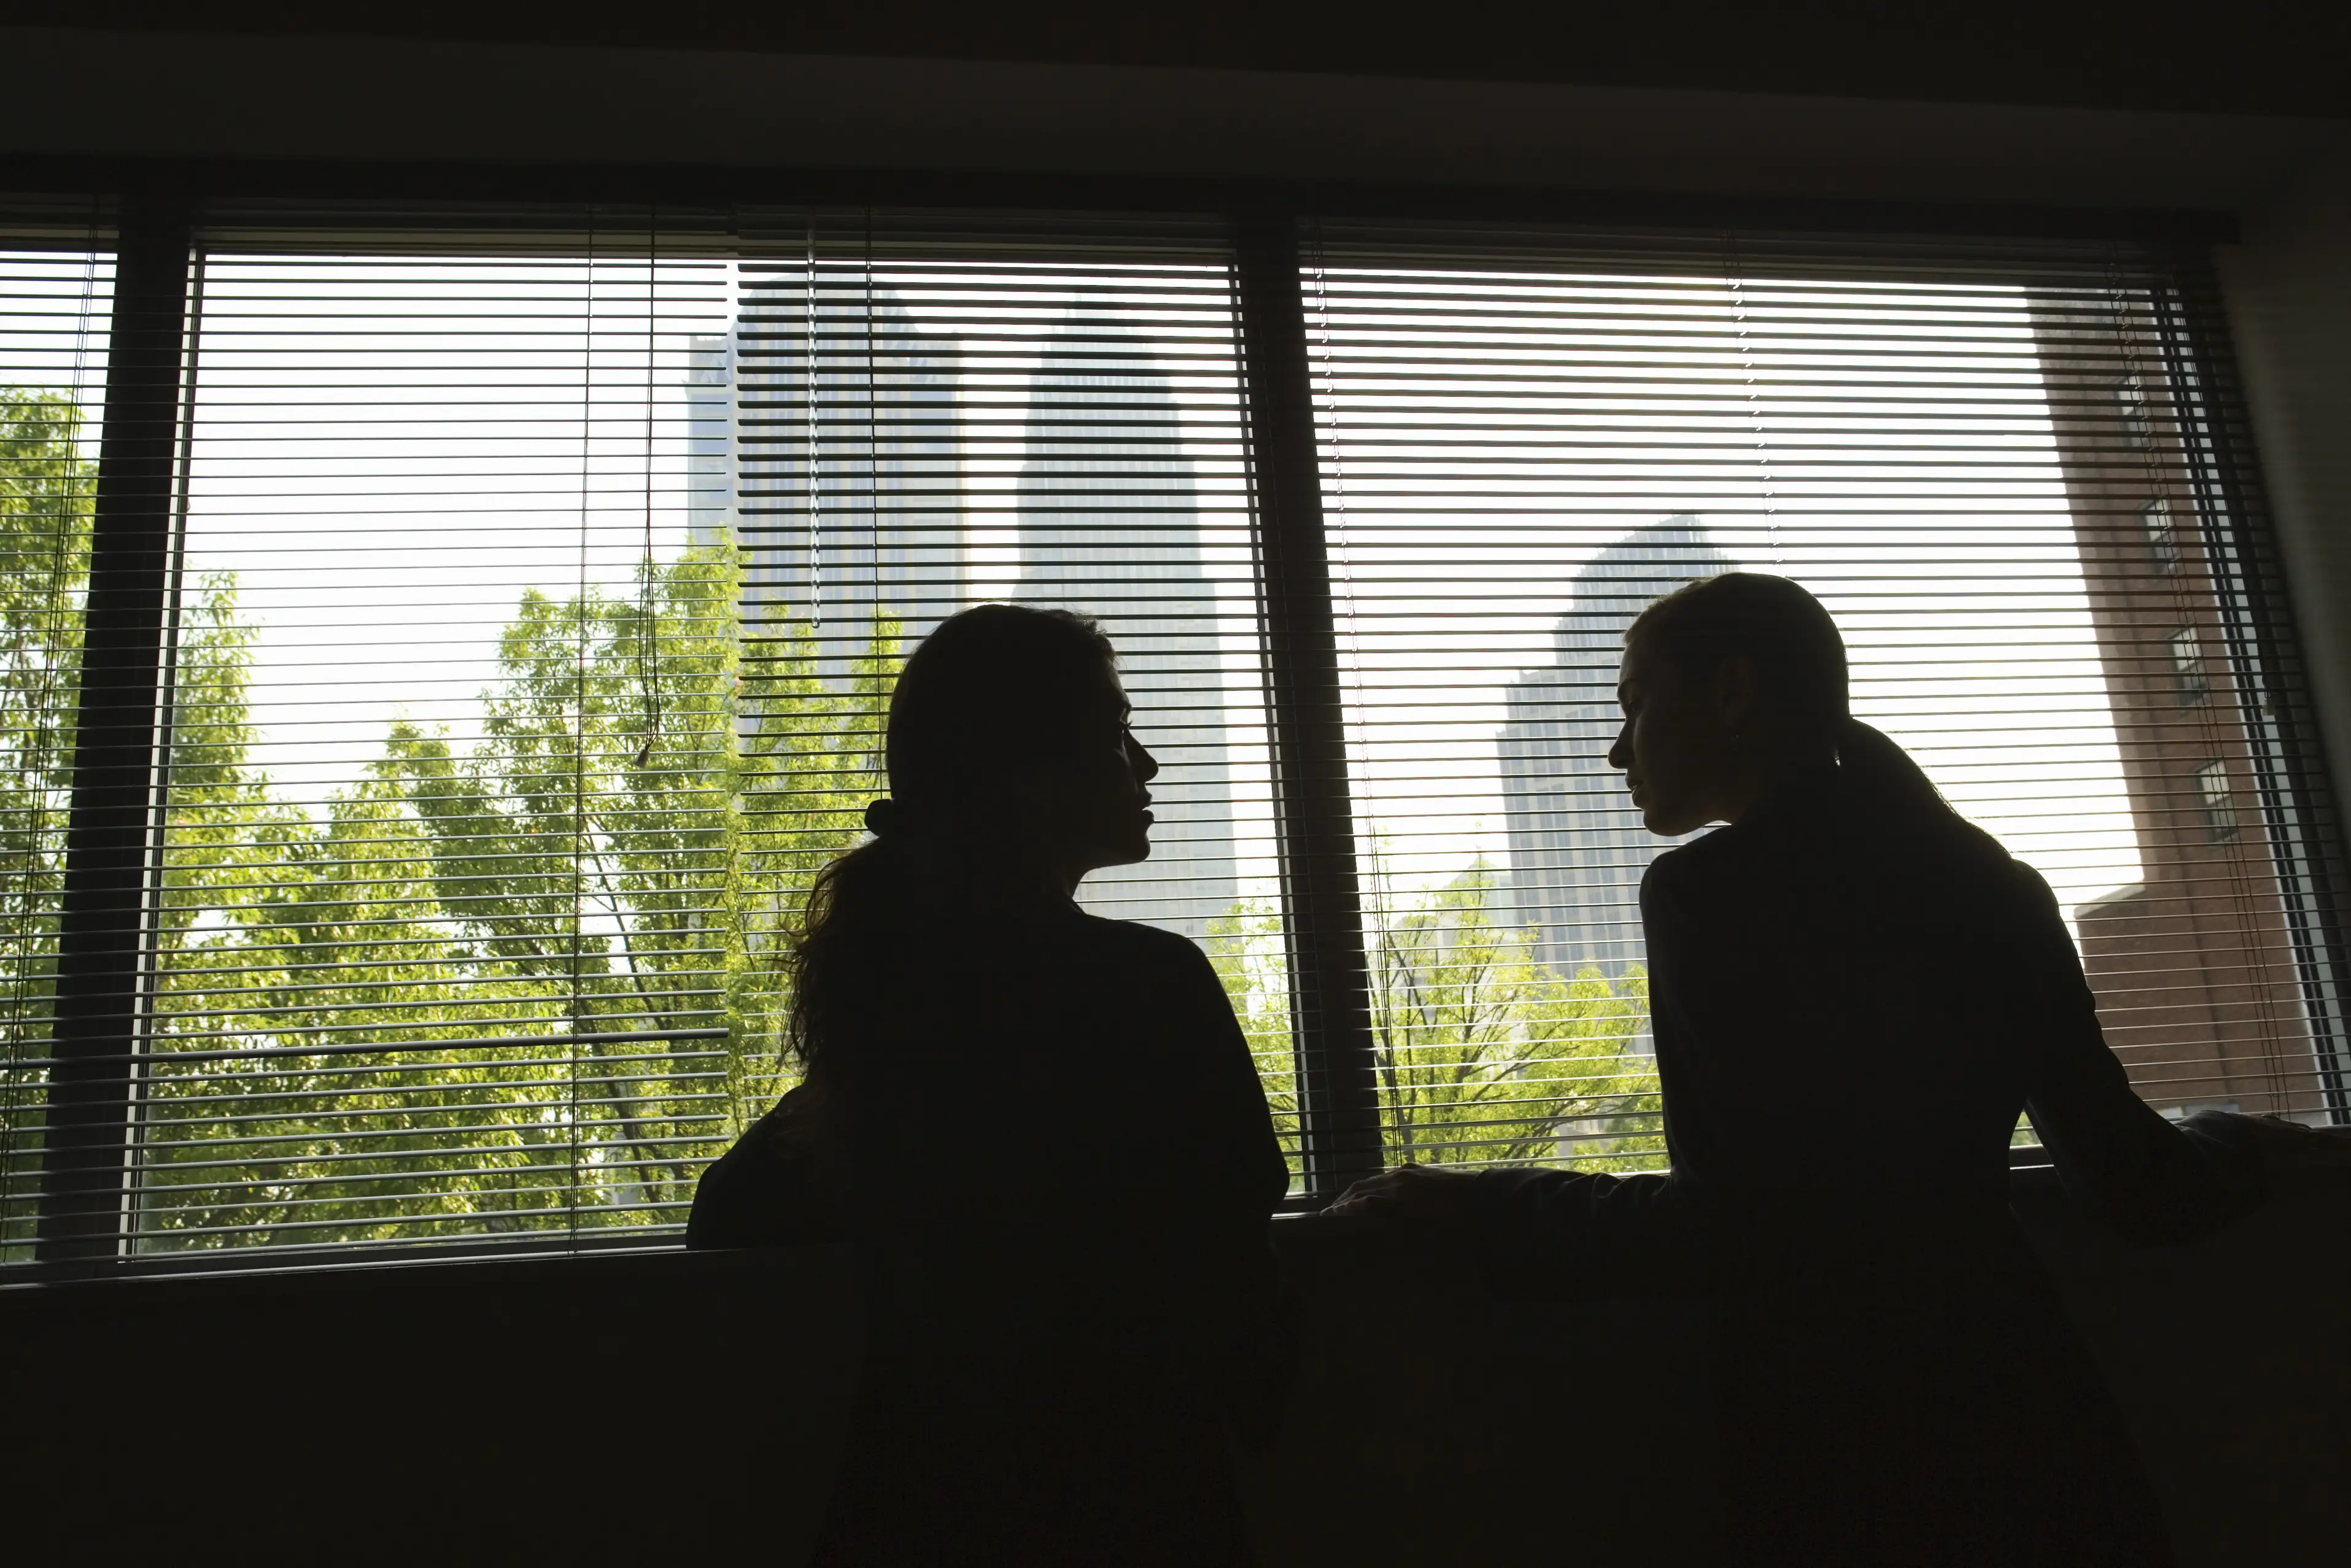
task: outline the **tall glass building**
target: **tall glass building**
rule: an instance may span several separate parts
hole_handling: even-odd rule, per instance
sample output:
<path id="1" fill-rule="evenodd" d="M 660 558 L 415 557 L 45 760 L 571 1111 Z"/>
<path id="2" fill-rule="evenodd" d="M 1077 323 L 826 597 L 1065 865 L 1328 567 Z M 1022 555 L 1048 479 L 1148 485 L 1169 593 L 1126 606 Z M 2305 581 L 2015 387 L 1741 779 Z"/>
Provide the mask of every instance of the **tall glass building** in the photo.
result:
<path id="1" fill-rule="evenodd" d="M 1030 385 L 1019 496 L 1018 601 L 1086 612 L 1098 619 L 1117 647 L 1138 735 L 1162 763 L 1154 793 L 1153 859 L 1141 865 L 1095 874 L 1083 885 L 1082 903 L 1111 917 L 1144 918 L 1198 940 L 1237 898 L 1232 808 L 1215 595 L 1204 561 L 1196 469 L 1185 452 L 1175 393 L 1144 342 L 1074 326 L 1051 343 Z"/>
<path id="2" fill-rule="evenodd" d="M 1552 663 L 1523 672 L 1506 692 L 1508 718 L 1497 737 L 1510 850 L 1508 884 L 1513 922 L 1536 935 L 1537 956 L 1566 977 L 1591 967 L 1613 977 L 1646 956 L 1638 907 L 1638 886 L 1650 860 L 1675 842 L 1650 835 L 1606 755 L 1622 722 L 1614 694 L 1625 629 L 1646 603 L 1683 582 L 1732 570 L 1736 564 L 1711 545 L 1697 517 L 1684 515 L 1635 529 L 1598 553 L 1574 577 L 1569 606 L 1554 626 Z"/>
<path id="3" fill-rule="evenodd" d="M 692 340 L 685 389 L 691 543 L 705 547 L 731 537 L 741 544 L 742 604 L 747 629 L 775 619 L 808 623 L 826 677 L 843 682 L 882 621 L 894 625 L 902 646 L 910 647 L 967 598 L 964 502 L 956 393 L 959 353 L 954 338 L 919 330 L 904 308 L 885 297 L 858 308 L 835 331 L 808 330 L 808 303 L 796 293 L 769 303 L 747 285 L 736 332 Z M 762 429 L 747 432 L 738 422 L 747 390 L 761 403 Z M 806 412 L 796 427 L 768 429 L 769 409 L 786 416 L 795 407 Z"/>
<path id="4" fill-rule="evenodd" d="M 961 349 L 954 336 L 921 330 L 887 295 L 843 312 L 841 329 L 811 328 L 805 297 L 779 295 L 771 308 L 748 288 L 735 333 L 694 340 L 685 385 L 692 543 L 739 542 L 745 632 L 810 622 L 826 676 L 844 683 L 880 615 L 895 622 L 908 648 L 954 612 L 984 597 L 970 578 L 972 544 L 1000 536 L 969 521 Z M 1173 389 L 1142 337 L 1074 320 L 1047 345 L 1022 402 L 976 432 L 979 449 L 998 450 L 998 421 L 1009 417 L 1019 431 L 1009 536 L 1018 564 L 1005 598 L 1093 614 L 1116 643 L 1138 733 L 1160 761 L 1151 862 L 1088 878 L 1081 902 L 1108 917 L 1144 919 L 1198 939 L 1238 896 L 1216 594 L 1204 562 L 1197 483 Z M 785 430 L 776 421 L 797 408 L 805 425 Z"/>

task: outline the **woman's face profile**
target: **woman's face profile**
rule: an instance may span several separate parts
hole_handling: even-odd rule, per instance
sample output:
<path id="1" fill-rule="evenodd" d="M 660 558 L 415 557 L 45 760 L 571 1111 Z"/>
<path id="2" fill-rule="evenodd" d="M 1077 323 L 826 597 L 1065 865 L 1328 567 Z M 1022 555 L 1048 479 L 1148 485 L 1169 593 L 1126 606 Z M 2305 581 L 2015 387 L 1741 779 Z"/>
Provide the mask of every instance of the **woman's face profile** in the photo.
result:
<path id="1" fill-rule="evenodd" d="M 1150 854 L 1149 831 L 1154 821 L 1147 785 L 1159 772 L 1159 764 L 1131 730 L 1128 701 L 1113 679 L 1098 711 L 1088 722 L 1065 806 L 1070 858 L 1079 873 L 1144 861 Z"/>
<path id="2" fill-rule="evenodd" d="M 1678 836 L 1726 817 L 1726 793 L 1731 750 L 1727 695 L 1720 681 L 1698 677 L 1633 645 L 1627 647 L 1620 671 L 1618 696 L 1625 721 L 1608 754 L 1609 764 L 1625 771 L 1627 786 L 1649 831 L 1661 836 Z"/>

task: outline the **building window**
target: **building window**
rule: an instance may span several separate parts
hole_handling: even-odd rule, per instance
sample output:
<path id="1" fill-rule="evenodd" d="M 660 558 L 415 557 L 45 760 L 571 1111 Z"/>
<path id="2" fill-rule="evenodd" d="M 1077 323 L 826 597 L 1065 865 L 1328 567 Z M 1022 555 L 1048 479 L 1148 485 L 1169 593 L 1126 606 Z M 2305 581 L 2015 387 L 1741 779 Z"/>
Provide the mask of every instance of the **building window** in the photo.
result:
<path id="1" fill-rule="evenodd" d="M 2196 627 L 2179 628 L 2167 641 L 2171 674 L 2181 706 L 2193 706 L 2202 701 L 2210 690 L 2210 684 L 2201 652 L 2199 636 Z"/>
<path id="2" fill-rule="evenodd" d="M 2168 575 L 2178 570 L 2182 563 L 2182 551 L 2172 510 L 2168 499 L 2159 497 L 2147 502 L 2139 510 L 2143 531 L 2152 570 Z"/>
<path id="3" fill-rule="evenodd" d="M 2133 446 L 2144 448 L 2152 444 L 2154 427 L 2150 405 L 2144 385 L 2137 376 L 2130 376 L 2117 383 L 2113 390 L 2120 426 L 2127 442 Z"/>
<path id="4" fill-rule="evenodd" d="M 2225 764 L 2219 760 L 2200 766 L 2195 773 L 2197 797 L 2210 839 L 2216 842 L 2233 839 L 2239 831 L 2238 817 Z"/>

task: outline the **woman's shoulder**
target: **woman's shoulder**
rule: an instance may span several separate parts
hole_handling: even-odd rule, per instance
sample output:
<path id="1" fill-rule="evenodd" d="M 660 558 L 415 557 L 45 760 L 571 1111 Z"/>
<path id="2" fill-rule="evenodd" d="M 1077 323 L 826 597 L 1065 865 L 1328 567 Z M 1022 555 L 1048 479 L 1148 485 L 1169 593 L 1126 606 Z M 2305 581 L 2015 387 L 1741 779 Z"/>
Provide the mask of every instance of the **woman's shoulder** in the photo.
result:
<path id="1" fill-rule="evenodd" d="M 1186 974 L 1210 971 L 1207 956 L 1197 945 L 1183 936 L 1135 921 L 1110 918 L 1074 910 L 1068 929 L 1070 943 L 1103 961 L 1134 967 Z"/>
<path id="2" fill-rule="evenodd" d="M 1755 831 L 1744 823 L 1724 827 L 1657 854 L 1644 877 L 1644 899 L 1692 898 L 1704 901 L 1750 885 L 1791 892 L 1822 883 L 1857 889 L 1883 882 L 1924 895 L 1963 902 L 1984 901 L 2035 908 L 2054 901 L 2041 875 L 1974 825 L 1957 821 L 1951 831 L 1928 835 L 1873 831 L 1861 822 L 1779 821 Z"/>
<path id="3" fill-rule="evenodd" d="M 1676 893 L 1746 874 L 1756 866 L 1753 846 L 1730 829 L 1718 828 L 1656 854 L 1646 870 L 1642 885 L 1644 897 Z"/>

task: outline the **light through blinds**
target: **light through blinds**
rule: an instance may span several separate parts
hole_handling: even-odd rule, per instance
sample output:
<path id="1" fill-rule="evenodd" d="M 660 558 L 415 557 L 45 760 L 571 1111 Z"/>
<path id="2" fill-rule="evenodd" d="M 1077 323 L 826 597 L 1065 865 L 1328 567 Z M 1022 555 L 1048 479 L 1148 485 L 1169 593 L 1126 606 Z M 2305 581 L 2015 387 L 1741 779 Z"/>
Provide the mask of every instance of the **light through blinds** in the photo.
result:
<path id="1" fill-rule="evenodd" d="M 57 949 L 80 690 L 80 661 L 108 357 L 113 263 L 103 232 L 58 235 L 39 248 L 0 248 L 0 1262 L 28 1258 L 35 1231 L 55 1013 Z"/>
<path id="2" fill-rule="evenodd" d="M 199 254 L 186 495 L 180 536 L 150 997 L 138 1026 L 133 1251 L 408 1241 L 663 1224 L 674 1218 L 730 1113 L 727 781 L 732 567 L 686 540 L 684 366 L 695 333 L 725 329 L 732 281 L 726 260 L 661 254 L 644 234 L 512 251 L 453 236 L 437 249 L 275 251 L 214 235 Z"/>
<path id="3" fill-rule="evenodd" d="M 2304 698 L 2193 269 L 2141 250 L 1349 228 L 1287 222 L 819 211 L 318 214 L 254 208 L 0 250 L 0 512 L 6 571 L 0 1259 L 171 1269 L 343 1250 L 666 1244 L 705 1166 L 791 1082 L 778 965 L 819 869 L 862 838 L 894 674 L 914 643 L 966 606 L 1008 601 L 1093 614 L 1116 643 L 1139 737 L 1159 757 L 1153 857 L 1086 881 L 1081 903 L 1201 943 L 1241 1018 L 1306 1203 L 1379 1162 L 1661 1164 L 1637 885 L 1655 853 L 1606 759 L 1623 628 L 1658 592 L 1732 567 L 1789 574 L 1823 598 L 1852 648 L 1856 706 L 2058 891 L 2116 1051 L 2154 1104 L 2342 1116 L 2331 857 Z M 1834 1143 L 1786 1085 L 1792 1159 Z"/>
<path id="4" fill-rule="evenodd" d="M 648 1239 L 681 1226 L 701 1168 L 787 1084 L 776 964 L 816 870 L 862 834 L 890 684 L 908 645 L 958 608 L 998 599 L 1096 614 L 1118 644 L 1138 731 L 1162 758 L 1154 860 L 1088 883 L 1088 907 L 1180 930 L 1217 952 L 1280 1093 L 1290 1062 L 1228 267 L 1211 237 L 1115 235 L 1025 245 L 789 219 L 736 238 L 673 226 L 398 238 L 215 231 L 202 237 L 190 307 L 190 374 L 144 978 L 137 1005 L 125 1248 L 134 1257 L 222 1249 Z"/>
<path id="5" fill-rule="evenodd" d="M 1204 945 L 1225 978 L 1293 1153 L 1297 1134 L 1285 937 L 1277 867 L 1231 280 L 1218 226 L 1136 233 L 1072 227 L 1039 238 L 861 215 L 747 231 L 735 337 L 705 350 L 704 533 L 732 531 L 742 559 L 743 735 L 760 789 L 746 838 L 775 933 L 789 931 L 815 868 L 856 840 L 865 802 L 886 789 L 878 755 L 890 679 L 904 650 L 956 611 L 991 601 L 1070 610 L 1095 617 L 1115 644 L 1137 735 L 1158 760 L 1150 860 L 1088 877 L 1079 901 L 1097 915 L 1153 923 Z M 719 485 L 720 409 L 733 408 L 733 488 Z"/>
<path id="6" fill-rule="evenodd" d="M 1910 749 L 1953 803 L 2047 877 L 2071 917 L 2109 1036 L 2141 1093 L 2157 1106 L 2324 1114 L 2334 1048 L 2314 973 L 2305 833 L 2273 715 L 2275 691 L 2249 639 L 2241 517 L 2190 465 L 2213 413 L 2178 340 L 2177 302 L 2156 278 L 2105 264 L 2067 270 L 1961 255 L 1870 261 L 1728 246 L 1405 240 L 1333 229 L 1311 235 L 1303 276 L 1366 903 L 1376 1065 L 1391 1158 L 1566 1161 L 1605 1168 L 1660 1162 L 1637 888 L 1657 852 L 1605 756 L 1619 723 L 1614 691 L 1624 629 L 1645 602 L 1686 580 L 1735 569 L 1788 575 L 1823 598 L 1851 648 L 1855 711 Z M 1788 1083 L 1786 1113 L 1807 1137 L 1835 1134 L 1803 1123 L 1804 1084 Z"/>

